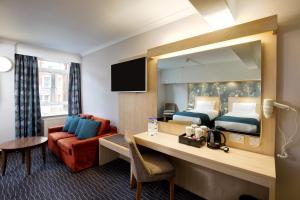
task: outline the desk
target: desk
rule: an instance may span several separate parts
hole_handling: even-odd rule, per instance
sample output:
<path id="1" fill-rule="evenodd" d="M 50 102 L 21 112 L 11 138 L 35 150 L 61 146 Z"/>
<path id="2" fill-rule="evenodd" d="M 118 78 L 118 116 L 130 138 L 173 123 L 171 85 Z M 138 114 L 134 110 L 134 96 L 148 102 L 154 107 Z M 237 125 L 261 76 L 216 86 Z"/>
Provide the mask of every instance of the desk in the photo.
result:
<path id="1" fill-rule="evenodd" d="M 224 153 L 223 151 L 210 149 L 205 146 L 198 148 L 178 143 L 178 136 L 160 132 L 155 136 L 149 136 L 146 132 L 134 135 L 135 140 L 137 144 L 144 146 L 169 155 L 173 157 L 187 161 L 207 168 L 257 184 L 269 188 L 269 200 L 275 200 L 275 184 L 276 178 L 275 165 L 275 161 L 274 157 L 232 148 L 230 148 L 230 153 Z"/>
<path id="2" fill-rule="evenodd" d="M 123 156 L 129 160 L 129 152 L 128 145 L 125 140 L 124 137 L 124 135 L 120 134 L 114 134 L 114 135 L 102 138 L 99 139 L 99 164 L 100 166 L 105 164 L 111 161 L 121 157 Z"/>

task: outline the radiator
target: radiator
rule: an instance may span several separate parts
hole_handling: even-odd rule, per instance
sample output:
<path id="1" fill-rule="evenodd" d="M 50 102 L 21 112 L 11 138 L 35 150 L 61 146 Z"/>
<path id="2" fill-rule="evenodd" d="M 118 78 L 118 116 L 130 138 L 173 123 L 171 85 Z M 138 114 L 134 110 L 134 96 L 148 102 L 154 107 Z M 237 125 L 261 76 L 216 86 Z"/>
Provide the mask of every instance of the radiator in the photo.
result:
<path id="1" fill-rule="evenodd" d="M 57 117 L 49 117 L 42 119 L 42 127 L 43 135 L 46 136 L 48 135 L 48 129 L 49 127 L 53 127 L 57 126 L 64 125 L 66 118 L 66 116 L 61 116 Z"/>

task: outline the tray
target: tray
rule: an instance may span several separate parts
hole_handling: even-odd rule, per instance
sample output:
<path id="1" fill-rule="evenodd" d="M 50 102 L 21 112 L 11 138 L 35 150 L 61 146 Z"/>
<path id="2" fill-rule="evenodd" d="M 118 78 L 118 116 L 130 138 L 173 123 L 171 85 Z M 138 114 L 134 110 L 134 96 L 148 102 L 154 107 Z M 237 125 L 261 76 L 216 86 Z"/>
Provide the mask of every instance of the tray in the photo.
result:
<path id="1" fill-rule="evenodd" d="M 197 147 L 199 148 L 205 144 L 206 142 L 206 137 L 203 136 L 198 139 L 198 140 L 187 137 L 185 137 L 186 135 L 186 133 L 185 133 L 181 135 L 179 135 L 179 143 L 185 144 L 191 146 Z"/>

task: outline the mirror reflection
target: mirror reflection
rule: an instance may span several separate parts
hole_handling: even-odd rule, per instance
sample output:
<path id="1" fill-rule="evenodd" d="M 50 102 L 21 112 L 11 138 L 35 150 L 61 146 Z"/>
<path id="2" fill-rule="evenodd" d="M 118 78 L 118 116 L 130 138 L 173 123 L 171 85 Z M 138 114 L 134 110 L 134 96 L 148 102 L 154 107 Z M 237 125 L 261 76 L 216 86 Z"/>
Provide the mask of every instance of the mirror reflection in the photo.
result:
<path id="1" fill-rule="evenodd" d="M 157 110 L 159 119 L 171 123 L 175 123 L 188 125 L 192 124 L 205 125 L 211 128 L 215 127 L 221 130 L 240 133 L 257 136 L 260 136 L 260 126 L 261 110 L 260 106 L 261 98 L 261 41 L 257 41 L 226 47 L 174 57 L 162 59 L 158 60 L 158 106 Z"/>

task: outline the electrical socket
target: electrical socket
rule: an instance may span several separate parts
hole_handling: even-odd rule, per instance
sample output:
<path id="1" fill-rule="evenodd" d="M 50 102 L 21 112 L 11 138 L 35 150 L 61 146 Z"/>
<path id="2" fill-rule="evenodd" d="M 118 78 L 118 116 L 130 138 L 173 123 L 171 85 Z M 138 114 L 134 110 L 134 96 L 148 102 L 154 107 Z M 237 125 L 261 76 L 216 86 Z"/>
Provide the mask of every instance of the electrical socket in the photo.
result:
<path id="1" fill-rule="evenodd" d="M 260 144 L 260 137 L 249 137 L 249 145 L 256 147 L 258 147 Z"/>
<path id="2" fill-rule="evenodd" d="M 245 138 L 243 135 L 237 134 L 229 134 L 229 140 L 232 142 L 244 144 Z"/>

